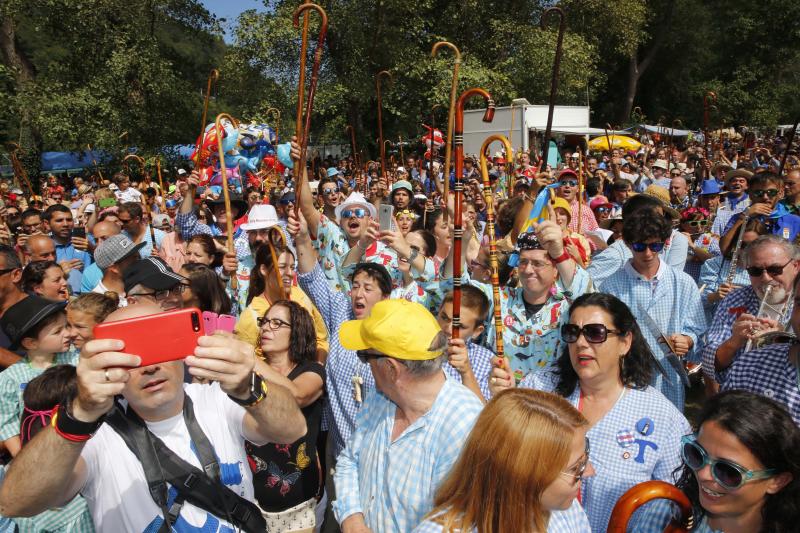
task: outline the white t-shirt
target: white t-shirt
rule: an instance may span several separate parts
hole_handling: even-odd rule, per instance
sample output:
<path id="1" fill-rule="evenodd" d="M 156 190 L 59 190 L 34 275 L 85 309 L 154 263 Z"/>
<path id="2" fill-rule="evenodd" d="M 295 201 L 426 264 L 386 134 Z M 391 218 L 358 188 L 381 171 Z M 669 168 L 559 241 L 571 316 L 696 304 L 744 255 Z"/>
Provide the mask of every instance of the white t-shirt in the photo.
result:
<path id="1" fill-rule="evenodd" d="M 104 294 L 111 290 L 104 286 L 102 279 L 98 284 L 91 292 L 95 293 Z M 122 294 L 118 294 L 119 297 L 118 308 L 122 308 L 128 305 L 126 296 L 123 292 Z"/>
<path id="2" fill-rule="evenodd" d="M 98 532 L 116 533 L 120 531 L 157 531 L 163 521 L 162 512 L 151 498 L 142 466 L 119 435 L 105 423 L 87 444 L 81 454 L 88 467 L 87 482 L 80 492 L 87 502 Z M 243 425 L 244 409 L 230 400 L 216 383 L 211 385 L 184 384 L 184 390 L 192 400 L 197 421 L 214 448 L 221 470 L 222 481 L 234 492 L 250 501 L 254 500 L 252 477 L 244 448 Z M 180 457 L 201 469 L 200 462 L 192 449 L 190 437 L 182 413 L 174 417 L 155 423 L 147 423 L 149 429 Z M 233 527 L 224 520 L 185 502 L 172 531 L 224 531 Z M 170 486 L 168 504 L 172 503 L 176 491 Z"/>
<path id="3" fill-rule="evenodd" d="M 119 203 L 130 202 L 136 202 L 141 203 L 142 199 L 142 193 L 136 189 L 132 187 L 128 187 L 124 192 L 119 190 L 115 191 L 116 198 Z"/>

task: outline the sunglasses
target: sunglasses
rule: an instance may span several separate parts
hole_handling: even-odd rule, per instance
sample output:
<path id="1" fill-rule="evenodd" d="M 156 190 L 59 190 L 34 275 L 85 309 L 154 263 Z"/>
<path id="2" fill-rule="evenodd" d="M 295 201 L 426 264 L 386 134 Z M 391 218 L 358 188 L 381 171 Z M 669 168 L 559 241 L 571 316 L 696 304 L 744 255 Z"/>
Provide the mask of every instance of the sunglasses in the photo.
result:
<path id="1" fill-rule="evenodd" d="M 561 186 L 565 186 L 576 187 L 578 183 L 574 180 L 563 180 L 560 182 Z"/>
<path id="2" fill-rule="evenodd" d="M 340 191 L 339 188 L 324 188 L 322 192 L 326 195 L 337 193 Z"/>
<path id="3" fill-rule="evenodd" d="M 673 177 L 680 177 L 681 175 L 681 173 L 679 172 L 675 173 L 671 173 L 670 176 Z"/>
<path id="4" fill-rule="evenodd" d="M 587 436 L 585 438 L 585 451 L 584 455 L 576 465 L 568 471 L 563 471 L 560 473 L 574 478 L 573 484 L 581 480 L 589 463 L 590 451 L 590 442 Z"/>
<path id="5" fill-rule="evenodd" d="M 366 209 L 360 208 L 354 209 L 348 209 L 342 211 L 342 218 L 347 219 L 352 217 L 359 218 L 363 218 L 367 216 L 368 212 Z"/>
<path id="6" fill-rule="evenodd" d="M 657 253 L 662 251 L 665 245 L 665 242 L 644 243 L 638 242 L 640 243 L 632 243 L 631 247 L 634 252 L 644 252 L 648 248 L 653 252 Z"/>
<path id="7" fill-rule="evenodd" d="M 686 224 L 691 227 L 703 227 L 707 225 L 709 221 L 705 220 L 693 220 L 691 221 L 687 221 L 683 223 Z"/>
<path id="8" fill-rule="evenodd" d="M 388 357 L 387 355 L 370 352 L 363 350 L 358 350 L 356 353 L 357 357 L 362 364 L 367 364 L 370 359 L 380 358 L 384 357 Z"/>
<path id="9" fill-rule="evenodd" d="M 611 211 L 611 208 L 607 207 L 599 207 L 595 210 L 599 213 L 606 213 Z"/>
<path id="10" fill-rule="evenodd" d="M 782 265 L 773 265 L 766 267 L 749 267 L 746 269 L 749 275 L 753 277 L 761 277 L 765 271 L 772 277 L 780 276 L 783 272 L 784 268 L 790 264 L 794 260 L 789 260 L 786 264 Z"/>
<path id="11" fill-rule="evenodd" d="M 687 435 L 682 438 L 681 456 L 687 466 L 696 472 L 703 469 L 706 465 L 710 465 L 712 478 L 721 486 L 727 490 L 734 490 L 751 481 L 769 478 L 778 472 L 774 469 L 756 471 L 748 470 L 732 461 L 710 457 L 706 451 L 696 440 L 696 435 Z"/>
<path id="12" fill-rule="evenodd" d="M 608 330 L 604 324 L 586 324 L 582 327 L 575 324 L 564 324 L 561 328 L 561 339 L 568 344 L 576 343 L 582 333 L 587 342 L 595 344 L 603 343 L 607 340 L 608 334 L 614 334 L 618 335 L 622 333 L 617 330 Z"/>
<path id="13" fill-rule="evenodd" d="M 779 193 L 779 189 L 763 189 L 759 190 L 753 190 L 749 193 L 751 197 L 757 197 L 755 198 L 767 196 L 770 198 L 776 197 Z"/>
<path id="14" fill-rule="evenodd" d="M 257 320 L 257 324 L 259 328 L 260 328 L 266 325 L 271 331 L 276 331 L 282 327 L 291 328 L 291 324 L 287 322 L 277 318 L 258 317 Z"/>

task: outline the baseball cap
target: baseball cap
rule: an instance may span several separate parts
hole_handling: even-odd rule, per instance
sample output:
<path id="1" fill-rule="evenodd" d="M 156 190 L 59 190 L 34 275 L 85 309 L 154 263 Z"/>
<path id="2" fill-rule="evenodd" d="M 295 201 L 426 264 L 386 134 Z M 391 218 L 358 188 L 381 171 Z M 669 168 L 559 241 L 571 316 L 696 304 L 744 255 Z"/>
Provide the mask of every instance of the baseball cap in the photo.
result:
<path id="1" fill-rule="evenodd" d="M 157 291 L 170 289 L 180 283 L 186 281 L 186 278 L 174 272 L 164 261 L 159 258 L 151 256 L 136 262 L 124 271 L 123 276 L 125 292 L 127 293 L 134 287 L 139 284 Z"/>
<path id="2" fill-rule="evenodd" d="M 181 168 L 182 169 L 178 169 L 177 174 L 177 175 L 182 176 L 187 174 L 187 172 L 186 170 Z"/>
<path id="3" fill-rule="evenodd" d="M 137 252 L 147 244 L 146 242 L 141 242 L 137 244 L 132 241 L 125 235 L 120 234 L 109 237 L 98 245 L 95 251 L 95 261 L 100 269 L 104 270 Z"/>
<path id="4" fill-rule="evenodd" d="M 419 361 L 434 359 L 442 354 L 446 344 L 446 338 L 433 315 L 421 304 L 403 299 L 386 299 L 375 304 L 369 316 L 365 319 L 347 321 L 342 324 L 339 331 L 340 341 L 344 348 L 352 350 L 364 350 L 371 349 L 396 359 Z"/>
<path id="5" fill-rule="evenodd" d="M 0 325 L 11 341 L 9 348 L 15 350 L 19 348 L 19 344 L 29 331 L 48 317 L 64 309 L 68 302 L 49 300 L 36 295 L 30 295 L 9 308 L 0 319 Z"/>
<path id="6" fill-rule="evenodd" d="M 156 228 L 171 227 L 172 225 L 170 218 L 167 214 L 157 214 L 153 216 L 153 226 Z"/>

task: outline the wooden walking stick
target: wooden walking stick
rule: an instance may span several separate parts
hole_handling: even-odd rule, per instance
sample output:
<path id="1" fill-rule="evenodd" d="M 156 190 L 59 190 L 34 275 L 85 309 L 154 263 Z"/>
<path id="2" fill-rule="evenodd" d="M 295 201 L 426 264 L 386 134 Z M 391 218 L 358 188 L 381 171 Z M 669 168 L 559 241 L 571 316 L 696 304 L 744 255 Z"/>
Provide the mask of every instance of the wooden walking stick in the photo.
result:
<path id="1" fill-rule="evenodd" d="M 692 519 L 692 505 L 684 493 L 673 485 L 663 481 L 653 480 L 635 485 L 623 494 L 614 506 L 607 529 L 607 533 L 625 533 L 631 517 L 638 508 L 655 499 L 665 499 L 670 500 L 678 505 L 680 509 L 680 525 L 673 521 L 668 524 L 662 533 L 688 533 Z"/>
<path id="2" fill-rule="evenodd" d="M 451 86 L 448 117 L 448 124 L 445 151 L 445 156 L 443 178 L 443 219 L 448 222 L 449 215 L 447 206 L 449 191 L 449 176 L 453 142 L 455 113 L 458 78 L 461 62 L 461 55 L 459 49 L 452 43 L 445 41 L 439 41 L 433 45 L 431 56 L 435 58 L 440 47 L 449 47 L 453 52 L 455 56 Z M 460 180 L 462 176 L 456 176 L 456 181 Z M 433 167 L 433 160 L 431 157 L 431 170 Z M 458 160 L 455 167 L 464 168 L 459 166 Z"/>
<path id="3" fill-rule="evenodd" d="M 33 188 L 28 176 L 27 172 L 21 163 L 17 154 L 20 149 L 19 144 L 10 141 L 7 145 L 12 165 L 13 171 L 18 182 L 24 182 L 29 191 L 31 197 L 35 196 Z"/>
<path id="4" fill-rule="evenodd" d="M 558 84 L 563 40 L 565 30 L 566 18 L 564 11 L 559 7 L 549 7 L 543 13 L 541 19 L 541 27 L 545 29 L 547 16 L 551 13 L 556 13 L 559 17 L 559 23 L 556 50 L 551 78 L 549 103 L 543 150 L 542 162 L 540 164 L 540 171 L 544 168 L 547 163 L 554 110 Z"/>
<path id="5" fill-rule="evenodd" d="M 215 120 L 215 127 L 220 168 L 222 181 L 223 197 L 226 216 L 226 246 L 228 253 L 234 252 L 233 229 L 233 221 L 228 184 L 227 169 L 225 161 L 225 154 L 223 148 L 223 139 L 226 134 L 222 121 L 226 119 L 234 129 L 238 127 L 238 122 L 231 116 L 225 113 L 220 113 Z M 231 278 L 231 286 L 235 291 L 238 286 L 236 272 Z"/>
<path id="6" fill-rule="evenodd" d="M 166 213 L 165 197 L 166 193 L 164 186 L 161 170 L 160 157 L 156 156 L 156 165 L 157 173 L 161 195 L 161 208 L 162 212 Z"/>
<path id="7" fill-rule="evenodd" d="M 674 167 L 675 169 L 677 165 L 673 163 L 673 155 L 672 150 L 673 146 L 674 132 L 677 125 L 682 127 L 682 121 L 679 119 L 674 119 L 672 125 L 670 133 L 668 149 L 668 173 L 670 173 Z"/>
<path id="8" fill-rule="evenodd" d="M 154 250 L 156 246 L 155 232 L 153 225 L 151 209 L 150 208 L 145 195 L 143 197 L 143 204 L 146 215 L 148 219 L 148 224 L 150 232 L 152 246 Z M 130 160 L 136 161 L 140 166 L 143 178 L 145 177 L 145 160 L 139 156 L 134 154 L 130 154 L 123 157 L 123 162 L 126 168 L 127 173 L 130 175 L 129 163 L 127 162 Z"/>
<path id="9" fill-rule="evenodd" d="M 219 77 L 219 73 L 217 69 L 212 69 L 207 80 L 207 88 L 204 100 L 201 121 L 201 127 L 195 151 L 196 156 L 194 161 L 195 167 L 198 172 L 202 171 L 201 154 L 200 150 L 202 145 L 203 139 L 205 133 L 207 114 L 210 98 L 212 83 L 216 83 Z"/>
<path id="10" fill-rule="evenodd" d="M 504 352 L 502 336 L 503 330 L 502 314 L 500 290 L 498 254 L 496 245 L 495 224 L 496 211 L 495 206 L 495 199 L 490 183 L 486 153 L 492 143 L 498 141 L 504 145 L 507 152 L 511 149 L 511 142 L 501 134 L 495 134 L 488 137 L 481 146 L 479 160 L 483 183 L 483 191 L 486 204 L 486 230 L 489 236 L 489 263 L 491 271 L 491 279 L 493 294 L 496 352 L 496 355 L 503 360 Z"/>
<path id="11" fill-rule="evenodd" d="M 328 22 L 327 15 L 324 9 L 313 3 L 307 2 L 296 9 L 293 16 L 293 23 L 295 28 L 299 27 L 299 17 L 301 13 L 305 13 L 302 40 L 300 62 L 300 73 L 298 85 L 298 101 L 296 115 L 296 127 L 295 134 L 301 149 L 300 159 L 294 162 L 295 190 L 299 191 L 305 169 L 314 97 L 318 80 L 324 43 L 326 38 Z M 308 34 L 308 10 L 316 10 L 321 19 L 320 27 L 308 91 L 305 113 L 305 123 L 303 123 L 303 102 L 305 90 L 305 77 Z M 299 214 L 299 201 L 295 206 L 295 214 Z"/>
<path id="12" fill-rule="evenodd" d="M 473 88 L 462 93 L 457 102 L 456 107 L 454 130 L 455 160 L 455 190 L 453 219 L 454 225 L 453 248 L 453 281 L 454 285 L 453 296 L 452 338 L 459 338 L 460 320 L 462 260 L 461 254 L 463 230 L 462 226 L 463 156 L 463 117 L 465 104 L 472 96 L 481 96 L 485 100 L 487 107 L 483 118 L 483 122 L 492 122 L 495 110 L 495 104 L 489 93 L 481 88 Z M 445 198 L 445 211 L 447 208 L 447 198 Z"/>
<path id="13" fill-rule="evenodd" d="M 607 122 L 604 129 L 608 147 L 609 157 L 609 162 L 610 166 L 615 178 L 615 180 L 620 178 L 620 175 L 618 165 L 614 162 L 612 142 L 608 132 L 609 129 L 613 129 Z"/>
<path id="14" fill-rule="evenodd" d="M 715 93 L 709 90 L 703 97 L 703 106 L 704 110 L 703 117 L 703 121 L 704 149 L 706 158 L 711 162 L 712 157 L 711 142 L 708 129 L 709 127 L 710 115 L 710 111 L 713 105 L 717 101 L 717 97 Z M 710 168 L 704 169 L 704 179 L 710 179 Z"/>
<path id="15" fill-rule="evenodd" d="M 391 72 L 384 70 L 377 73 L 376 78 L 377 113 L 377 117 L 379 136 L 378 140 L 380 153 L 381 174 L 381 178 L 386 178 L 386 157 L 382 123 L 382 102 L 381 79 L 383 77 L 387 77 L 391 83 L 393 79 Z"/>
<path id="16" fill-rule="evenodd" d="M 578 213 L 577 232 L 579 234 L 581 234 L 583 216 L 582 215 L 582 209 L 584 202 L 584 183 L 583 162 L 582 153 L 580 149 L 578 151 L 578 201 L 579 209 Z"/>
<path id="17" fill-rule="evenodd" d="M 87 143 L 87 148 L 92 158 L 92 161 L 96 171 L 100 178 L 101 182 L 105 180 L 101 172 L 97 162 L 94 156 L 91 145 Z"/>

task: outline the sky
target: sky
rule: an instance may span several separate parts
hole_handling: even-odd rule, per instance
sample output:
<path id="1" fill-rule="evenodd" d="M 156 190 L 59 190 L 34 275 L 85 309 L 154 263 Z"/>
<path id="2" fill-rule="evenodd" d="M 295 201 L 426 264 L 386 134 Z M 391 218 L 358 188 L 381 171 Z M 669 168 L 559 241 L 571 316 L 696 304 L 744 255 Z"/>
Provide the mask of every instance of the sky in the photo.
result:
<path id="1" fill-rule="evenodd" d="M 259 0 L 201 0 L 202 4 L 210 11 L 218 17 L 227 19 L 227 23 L 222 24 L 226 31 L 226 35 L 225 40 L 229 42 L 231 37 L 231 29 L 235 23 L 238 16 L 241 12 L 250 9 L 255 9 L 258 11 L 264 11 L 265 7 L 263 1 Z"/>

